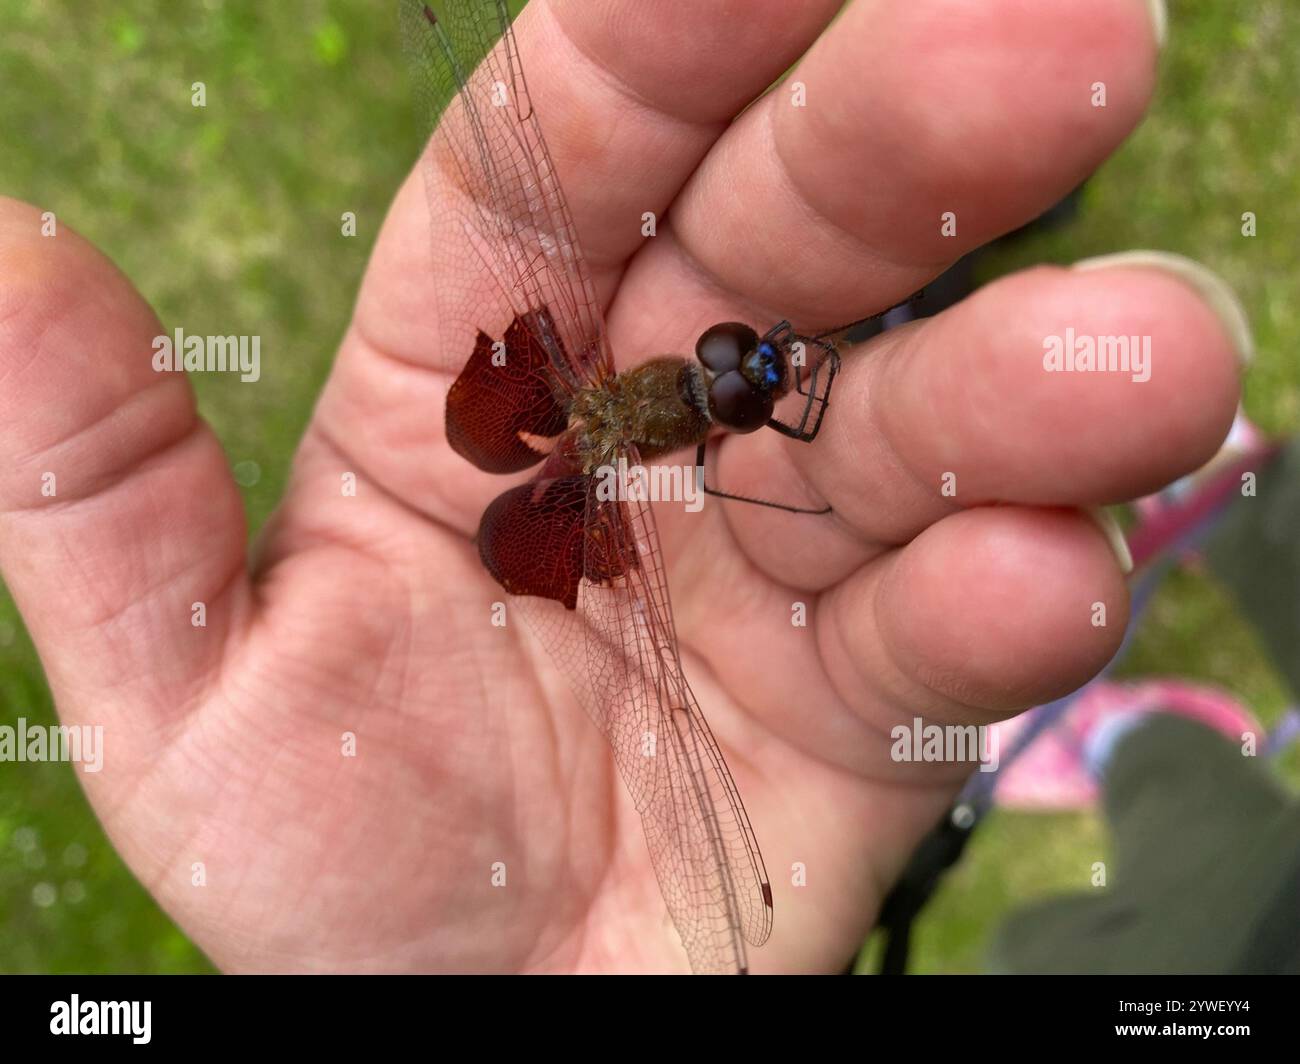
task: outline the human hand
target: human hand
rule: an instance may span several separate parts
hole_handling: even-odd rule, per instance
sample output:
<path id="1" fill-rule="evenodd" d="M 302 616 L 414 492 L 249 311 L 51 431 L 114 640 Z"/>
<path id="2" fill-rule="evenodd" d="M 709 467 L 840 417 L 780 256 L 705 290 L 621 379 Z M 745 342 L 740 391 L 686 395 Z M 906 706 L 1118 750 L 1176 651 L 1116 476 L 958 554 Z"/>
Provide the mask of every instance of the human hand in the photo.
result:
<path id="1" fill-rule="evenodd" d="M 183 380 L 152 373 L 150 340 L 163 329 L 126 281 L 77 237 L 40 238 L 37 212 L 8 200 L 0 211 L 2 437 L 0 563 L 40 650 L 64 723 L 104 724 L 110 749 L 103 772 L 82 778 L 110 836 L 147 887 L 220 966 L 232 970 L 681 970 L 685 962 L 660 900 L 638 825 L 596 731 L 550 679 L 520 630 L 489 625 L 488 605 L 500 596 L 470 541 L 484 506 L 504 486 L 449 451 L 441 435 L 443 397 L 458 368 L 431 355 L 430 249 L 424 193 L 416 174 L 394 202 L 330 383 L 296 458 L 291 487 L 249 560 L 238 492 Z M 848 352 L 823 433 L 811 448 L 763 433 L 722 443 L 716 477 L 727 490 L 779 499 L 827 499 L 836 511 L 825 519 L 715 502 L 693 516 L 665 506 L 659 516 L 686 672 L 728 757 L 774 878 L 776 919 L 772 940 L 750 957 L 754 971 L 832 970 L 847 962 L 915 843 L 945 808 L 969 766 L 895 764 L 888 729 L 913 718 L 981 724 L 1076 688 L 1111 657 L 1124 630 L 1125 582 L 1106 541 L 1076 508 L 1135 497 L 1197 467 L 1217 449 L 1236 407 L 1236 335 L 1186 281 L 1147 267 L 1080 272 L 1045 267 L 998 281 L 950 311 Z M 807 108 L 780 89 L 728 123 L 814 40 L 840 3 L 634 6 L 635 22 L 606 19 L 602 4 L 534 2 L 517 28 L 531 87 L 622 359 L 691 348 L 699 328 L 719 319 L 837 323 L 888 304 L 924 284 L 956 256 L 1033 217 L 1092 171 L 1138 120 L 1152 87 L 1155 43 L 1141 0 L 1064 2 L 1045 12 L 1010 3 L 851 5 L 799 67 Z M 1043 372 L 1042 339 L 1069 327 L 1079 334 L 1152 336 L 1152 379 Z M 639 216 L 672 206 L 657 238 L 641 240 Z M 1109 106 L 1092 108 L 1087 86 L 1105 80 Z M 790 627 L 794 600 L 808 602 L 809 627 Z M 508 887 L 490 887 L 492 862 L 506 862 Z M 45 470 L 58 473 L 59 496 L 40 496 Z M 808 887 L 789 886 L 791 863 L 808 867 Z M 190 626 L 193 602 L 207 603 L 207 628 Z M 942 212 L 957 214 L 957 237 L 940 236 Z M 356 733 L 358 757 L 340 755 L 342 733 Z M 347 471 L 360 478 L 355 499 L 339 492 Z M 1091 625 L 1096 601 L 1109 607 L 1106 628 Z M 946 472 L 956 473 L 956 497 L 940 494 Z"/>

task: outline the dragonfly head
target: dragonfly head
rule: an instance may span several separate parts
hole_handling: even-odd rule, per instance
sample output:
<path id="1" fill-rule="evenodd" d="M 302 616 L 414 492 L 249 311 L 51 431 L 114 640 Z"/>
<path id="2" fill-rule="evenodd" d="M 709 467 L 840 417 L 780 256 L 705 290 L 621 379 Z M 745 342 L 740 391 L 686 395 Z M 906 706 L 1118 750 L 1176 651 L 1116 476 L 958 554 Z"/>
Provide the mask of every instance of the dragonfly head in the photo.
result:
<path id="1" fill-rule="evenodd" d="M 710 414 L 715 422 L 735 432 L 748 433 L 763 427 L 772 416 L 776 400 L 787 390 L 787 367 L 784 354 L 777 345 L 758 335 L 750 326 L 737 322 L 724 322 L 712 326 L 702 333 L 696 345 L 696 354 L 703 367 Z"/>

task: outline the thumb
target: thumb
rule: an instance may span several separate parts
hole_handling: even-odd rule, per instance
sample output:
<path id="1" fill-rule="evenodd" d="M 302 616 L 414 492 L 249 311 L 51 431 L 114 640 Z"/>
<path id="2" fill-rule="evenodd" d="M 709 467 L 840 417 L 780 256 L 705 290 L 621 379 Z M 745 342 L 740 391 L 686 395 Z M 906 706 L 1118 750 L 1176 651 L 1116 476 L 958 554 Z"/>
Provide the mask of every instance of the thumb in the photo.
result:
<path id="1" fill-rule="evenodd" d="M 42 215 L 34 207 L 0 197 L 0 568 L 36 645 L 65 724 L 104 724 L 118 767 L 145 756 L 156 733 L 195 704 L 215 676 L 225 645 L 251 602 L 245 568 L 245 527 L 241 502 L 213 432 L 197 416 L 195 402 L 186 378 L 153 370 L 153 338 L 163 331 L 151 309 L 106 258 L 60 224 L 55 236 L 42 235 Z M 203 603 L 206 627 L 197 627 L 195 603 Z M 150 744 L 130 741 L 133 734 L 154 733 Z"/>

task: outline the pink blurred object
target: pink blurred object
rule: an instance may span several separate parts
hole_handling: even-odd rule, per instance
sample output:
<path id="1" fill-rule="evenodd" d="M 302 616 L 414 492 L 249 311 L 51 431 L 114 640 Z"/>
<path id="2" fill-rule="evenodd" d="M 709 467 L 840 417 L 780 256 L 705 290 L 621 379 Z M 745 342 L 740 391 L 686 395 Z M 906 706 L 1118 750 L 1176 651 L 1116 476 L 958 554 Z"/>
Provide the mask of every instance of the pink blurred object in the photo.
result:
<path id="1" fill-rule="evenodd" d="M 1109 736 L 1097 730 L 1105 726 L 1120 727 L 1119 718 L 1137 713 L 1159 711 L 1176 713 L 1199 721 L 1237 742 L 1251 732 L 1262 750 L 1265 734 L 1262 726 L 1244 706 L 1219 689 L 1175 679 L 1162 679 L 1131 683 L 1095 681 L 1082 692 L 1064 714 L 1008 766 L 997 782 L 996 801 L 1008 807 L 1037 810 L 1077 809 L 1095 802 L 1098 788 L 1086 761 L 1090 738 L 1096 748 L 1105 749 Z M 1239 495 L 1242 474 L 1257 471 L 1277 453 L 1280 444 L 1270 440 L 1239 411 L 1228 435 L 1216 456 L 1194 473 L 1133 504 L 1138 524 L 1127 533 L 1136 568 L 1155 561 Z M 999 756 L 1005 758 L 1031 720 L 1027 715 L 995 726 L 993 736 Z M 1195 564 L 1195 550 L 1189 548 L 1179 551 L 1180 561 Z"/>
<path id="2" fill-rule="evenodd" d="M 1158 492 L 1139 499 L 1133 504 L 1137 515 L 1144 520 L 1174 505 L 1184 503 L 1198 488 L 1241 459 L 1266 453 L 1270 445 L 1268 438 L 1239 410 L 1225 439 L 1215 456 L 1193 473 L 1179 479 Z"/>
<path id="3" fill-rule="evenodd" d="M 1261 750 L 1266 737 L 1263 727 L 1245 707 L 1220 689 L 1174 679 L 1158 679 L 1129 684 L 1098 681 L 1086 688 L 1058 721 L 1030 744 L 1000 776 L 995 794 L 997 803 L 1009 808 L 1039 811 L 1079 809 L 1096 802 L 1098 786 L 1086 767 L 1084 752 L 1089 737 L 1105 721 L 1137 712 L 1155 711 L 1175 713 L 1198 721 L 1239 743 L 1245 734 L 1253 734 Z M 1004 759 L 1029 721 L 1028 714 L 994 726 L 995 748 Z"/>
<path id="4" fill-rule="evenodd" d="M 1197 471 L 1182 478 L 1158 492 L 1135 501 L 1132 507 L 1139 523 L 1127 534 L 1135 565 L 1139 568 L 1160 554 L 1171 540 L 1188 527 L 1197 524 L 1239 491 L 1241 473 L 1255 472 L 1277 454 L 1278 444 L 1267 437 L 1239 409 L 1228 434 L 1216 455 Z M 1177 552 L 1181 563 L 1196 566 L 1199 562 L 1198 551 L 1189 547 Z"/>

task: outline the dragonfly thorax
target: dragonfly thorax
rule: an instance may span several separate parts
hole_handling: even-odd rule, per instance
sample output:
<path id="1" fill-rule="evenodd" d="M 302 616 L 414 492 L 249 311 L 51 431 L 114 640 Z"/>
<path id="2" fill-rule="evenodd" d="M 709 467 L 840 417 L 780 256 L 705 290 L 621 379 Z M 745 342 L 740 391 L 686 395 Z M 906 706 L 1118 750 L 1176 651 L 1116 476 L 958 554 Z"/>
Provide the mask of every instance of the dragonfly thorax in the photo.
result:
<path id="1" fill-rule="evenodd" d="M 600 388 L 584 390 L 576 396 L 570 409 L 570 426 L 578 429 L 578 445 L 584 473 L 616 463 L 620 451 L 630 444 L 636 446 L 642 458 L 653 458 L 703 441 L 711 427 L 706 386 L 699 366 L 679 356 L 664 356 L 650 360 L 615 377 Z"/>

